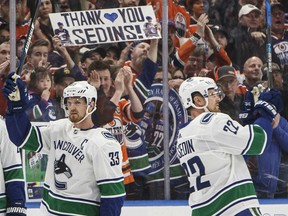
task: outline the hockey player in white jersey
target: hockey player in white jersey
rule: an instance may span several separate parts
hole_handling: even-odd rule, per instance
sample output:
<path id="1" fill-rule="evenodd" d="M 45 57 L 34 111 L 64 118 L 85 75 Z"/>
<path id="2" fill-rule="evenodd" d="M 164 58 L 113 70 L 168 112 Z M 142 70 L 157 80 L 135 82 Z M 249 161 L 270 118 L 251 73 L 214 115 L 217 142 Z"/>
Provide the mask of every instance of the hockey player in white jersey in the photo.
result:
<path id="1" fill-rule="evenodd" d="M 261 215 L 259 205 L 249 171 L 244 160 L 243 155 L 256 155 L 260 154 L 264 151 L 266 144 L 270 142 L 272 131 L 272 127 L 277 126 L 277 122 L 272 121 L 281 107 L 281 97 L 279 92 L 273 90 L 263 93 L 259 96 L 259 101 L 255 104 L 254 113 L 257 117 L 254 124 L 242 126 L 237 122 L 233 120 L 226 114 L 220 113 L 219 104 L 223 96 L 212 79 L 205 77 L 193 77 L 184 81 L 179 88 L 179 93 L 190 118 L 191 118 L 180 130 L 177 145 L 177 154 L 189 180 L 190 184 L 190 191 L 189 204 L 192 209 L 192 216 L 202 216 L 221 215 L 230 216 L 235 215 L 239 216 L 256 215 Z"/>
<path id="2" fill-rule="evenodd" d="M 1 117 L 0 122 L 0 182 L 0 216 L 7 216 L 11 215 L 18 216 L 26 216 L 25 198 L 25 194 L 24 185 L 25 185 L 22 167 L 20 153 L 16 146 L 12 144 L 9 139 L 4 120 Z"/>
<path id="3" fill-rule="evenodd" d="M 124 180 L 121 167 L 122 156 L 120 144 L 116 140 L 106 129 L 95 127 L 92 121 L 91 115 L 96 109 L 97 94 L 96 89 L 85 81 L 81 81 L 75 82 L 64 89 L 63 95 L 67 111 L 69 115 L 67 119 L 62 119 L 49 123 L 48 126 L 32 126 L 25 114 L 25 107 L 27 104 L 27 96 L 26 89 L 21 79 L 17 77 L 14 73 L 10 73 L 3 89 L 4 94 L 8 100 L 8 112 L 6 116 L 6 123 L 10 139 L 15 144 L 21 148 L 43 153 L 48 155 L 48 163 L 45 178 L 41 208 L 46 215 L 72 215 L 119 216 L 124 202 L 125 196 Z"/>

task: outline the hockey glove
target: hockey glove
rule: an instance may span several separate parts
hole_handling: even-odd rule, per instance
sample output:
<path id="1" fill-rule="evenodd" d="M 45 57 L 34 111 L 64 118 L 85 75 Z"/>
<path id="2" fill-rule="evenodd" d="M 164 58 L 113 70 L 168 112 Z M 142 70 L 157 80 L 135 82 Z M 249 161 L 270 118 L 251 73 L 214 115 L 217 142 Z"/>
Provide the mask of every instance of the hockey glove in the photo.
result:
<path id="1" fill-rule="evenodd" d="M 26 216 L 26 210 L 27 210 L 23 202 L 21 201 L 17 202 L 15 202 L 7 207 L 6 214 L 6 216 Z"/>
<path id="2" fill-rule="evenodd" d="M 271 89 L 270 91 L 262 92 L 259 97 L 259 99 L 255 105 L 254 110 L 254 114 L 255 116 L 259 116 L 259 115 L 268 119 L 271 121 L 272 121 L 277 114 L 283 110 L 283 102 L 282 97 L 280 91 L 275 89 Z"/>
<path id="3" fill-rule="evenodd" d="M 239 113 L 239 118 L 242 123 L 242 125 L 252 124 L 253 123 L 255 119 L 253 115 L 254 107 L 254 96 L 252 92 L 251 91 L 247 91 L 245 95 L 245 100 L 244 100 L 242 109 L 240 115 Z"/>
<path id="4" fill-rule="evenodd" d="M 260 94 L 259 99 L 260 100 L 262 100 L 274 105 L 275 106 L 278 113 L 282 111 L 284 107 L 283 101 L 281 93 L 278 89 L 271 89 L 270 91 L 266 91 Z"/>
<path id="5" fill-rule="evenodd" d="M 6 82 L 2 91 L 3 91 L 3 95 L 6 97 L 7 101 L 8 112 L 10 113 L 21 112 L 24 110 L 28 103 L 28 94 L 27 89 L 24 82 L 21 79 L 15 72 L 13 72 L 8 75 Z"/>

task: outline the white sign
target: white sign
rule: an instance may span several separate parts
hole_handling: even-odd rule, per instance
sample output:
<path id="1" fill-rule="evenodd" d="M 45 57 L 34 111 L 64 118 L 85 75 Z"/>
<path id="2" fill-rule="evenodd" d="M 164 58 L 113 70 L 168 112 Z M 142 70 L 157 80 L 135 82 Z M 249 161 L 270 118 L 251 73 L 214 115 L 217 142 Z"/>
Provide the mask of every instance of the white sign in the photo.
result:
<path id="1" fill-rule="evenodd" d="M 49 14 L 54 33 L 59 36 L 63 44 L 67 46 L 75 46 L 97 44 L 127 41 L 144 40 L 155 38 L 161 38 L 160 32 L 156 27 L 156 20 L 152 6 L 132 7 L 107 9 L 103 10 L 75 11 L 70 12 L 54 13 Z"/>

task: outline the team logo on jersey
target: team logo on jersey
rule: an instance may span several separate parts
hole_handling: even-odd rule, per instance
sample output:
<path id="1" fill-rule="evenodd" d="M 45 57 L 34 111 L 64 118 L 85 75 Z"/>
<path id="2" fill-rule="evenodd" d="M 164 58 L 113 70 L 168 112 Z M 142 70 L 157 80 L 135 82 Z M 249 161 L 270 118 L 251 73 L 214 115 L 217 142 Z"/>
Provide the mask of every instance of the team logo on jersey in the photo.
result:
<path id="1" fill-rule="evenodd" d="M 209 113 L 205 115 L 204 115 L 202 119 L 201 118 L 201 123 L 206 124 L 208 124 L 211 120 L 214 115 L 213 113 Z"/>
<path id="2" fill-rule="evenodd" d="M 55 174 L 61 174 L 63 173 L 67 178 L 71 178 L 72 177 L 72 173 L 70 168 L 66 165 L 65 161 L 66 155 L 64 154 L 63 153 L 59 160 L 56 160 L 54 163 L 54 170 Z"/>
<path id="3" fill-rule="evenodd" d="M 186 28 L 187 25 L 186 22 L 185 18 L 183 14 L 178 12 L 176 15 L 174 20 L 175 24 L 176 32 L 176 36 L 180 38 L 185 36 Z"/>
<path id="4" fill-rule="evenodd" d="M 114 117 L 114 120 L 110 122 L 111 123 L 105 125 L 104 128 L 108 130 L 116 139 L 121 145 L 123 144 L 124 140 L 123 133 L 124 133 L 123 131 L 122 122 L 120 118 L 118 117 Z"/>
<path id="5" fill-rule="evenodd" d="M 68 179 L 72 177 L 72 172 L 70 168 L 69 168 L 65 162 L 66 155 L 64 154 L 63 153 L 59 160 L 55 160 L 54 165 L 54 171 L 55 183 L 55 187 L 60 190 L 64 190 L 67 189 L 67 182 L 59 181 L 57 178 L 58 175 L 64 174 Z"/>
<path id="6" fill-rule="evenodd" d="M 142 136 L 142 132 L 140 126 L 132 122 L 129 122 L 125 127 L 126 145 L 128 149 L 136 149 L 140 147 L 143 143 Z"/>
<path id="7" fill-rule="evenodd" d="M 112 139 L 115 140 L 115 138 L 111 133 L 107 131 L 106 133 L 106 131 L 102 131 L 101 133 L 104 137 L 108 139 Z"/>
<path id="8" fill-rule="evenodd" d="M 151 165 L 151 172 L 157 172 L 163 169 L 164 165 L 164 147 L 163 149 L 164 137 L 165 135 L 163 129 L 164 124 L 163 117 L 163 88 L 162 84 L 153 84 L 148 94 L 148 98 L 145 102 L 145 105 L 151 102 L 155 104 L 155 109 L 153 113 L 150 117 L 153 119 L 151 127 L 146 129 L 145 132 L 153 135 L 145 140 L 148 146 L 148 151 L 149 161 Z M 169 152 L 170 164 L 174 163 L 177 157 L 176 150 L 176 143 L 178 135 L 179 128 L 178 126 L 183 124 L 188 121 L 188 117 L 185 109 L 182 104 L 181 100 L 177 92 L 173 88 L 169 92 L 169 100 L 168 104 L 169 108 Z"/>

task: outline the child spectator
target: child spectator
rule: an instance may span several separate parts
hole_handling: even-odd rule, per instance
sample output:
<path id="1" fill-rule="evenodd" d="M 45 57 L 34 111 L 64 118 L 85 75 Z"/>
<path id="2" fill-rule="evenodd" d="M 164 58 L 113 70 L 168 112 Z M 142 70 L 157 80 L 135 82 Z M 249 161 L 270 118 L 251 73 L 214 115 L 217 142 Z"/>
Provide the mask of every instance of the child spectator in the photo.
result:
<path id="1" fill-rule="evenodd" d="M 50 92 L 52 85 L 52 79 L 48 69 L 46 68 L 40 67 L 35 69 L 36 70 L 31 73 L 30 79 L 31 79 L 28 85 L 28 92 L 30 96 L 28 107 L 26 111 L 26 112 L 28 116 L 31 121 L 51 121 L 56 120 L 56 116 L 54 106 L 53 108 L 52 102 L 50 98 Z"/>

